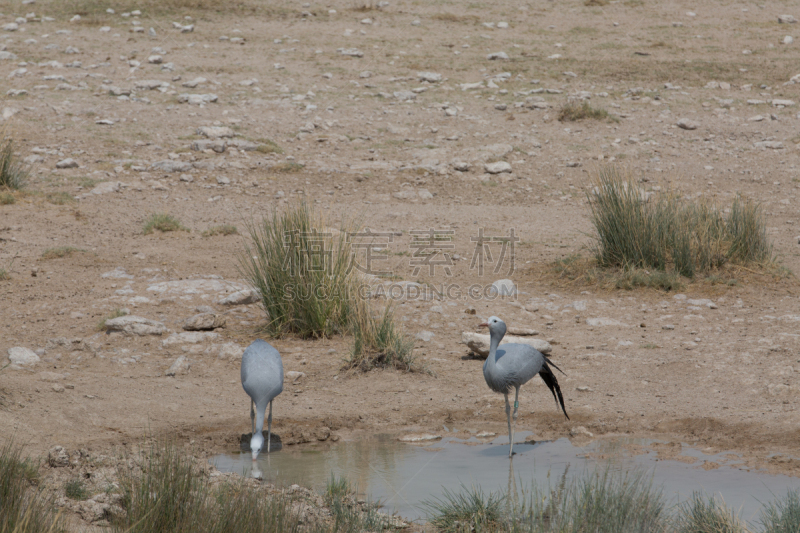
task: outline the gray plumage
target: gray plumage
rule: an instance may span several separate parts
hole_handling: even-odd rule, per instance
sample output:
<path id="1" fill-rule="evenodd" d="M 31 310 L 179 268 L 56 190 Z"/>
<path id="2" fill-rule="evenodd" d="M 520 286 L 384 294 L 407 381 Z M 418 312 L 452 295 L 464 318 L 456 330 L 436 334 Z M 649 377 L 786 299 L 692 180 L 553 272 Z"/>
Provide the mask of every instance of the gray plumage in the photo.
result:
<path id="1" fill-rule="evenodd" d="M 559 386 L 550 366 L 562 371 L 540 352 L 532 347 L 524 344 L 508 343 L 499 348 L 500 343 L 506 332 L 506 325 L 499 317 L 491 316 L 487 322 L 480 325 L 490 328 L 490 352 L 483 366 L 483 372 L 487 384 L 493 391 L 504 394 L 508 421 L 510 448 L 509 457 L 513 456 L 513 441 L 518 409 L 518 399 L 520 387 L 538 374 L 548 387 L 567 418 L 569 418 L 565 410 L 563 398 Z M 508 396 L 512 388 L 516 390 L 513 413 L 514 429 L 511 423 L 512 416 Z"/>
<path id="2" fill-rule="evenodd" d="M 251 399 L 251 421 L 253 431 L 251 441 L 251 451 L 254 462 L 263 447 L 264 440 L 262 432 L 265 413 L 268 404 L 269 405 L 267 451 L 270 452 L 272 412 L 272 400 L 283 391 L 284 372 L 280 353 L 268 343 L 262 340 L 256 340 L 243 352 L 241 370 L 241 381 L 244 389 Z"/>

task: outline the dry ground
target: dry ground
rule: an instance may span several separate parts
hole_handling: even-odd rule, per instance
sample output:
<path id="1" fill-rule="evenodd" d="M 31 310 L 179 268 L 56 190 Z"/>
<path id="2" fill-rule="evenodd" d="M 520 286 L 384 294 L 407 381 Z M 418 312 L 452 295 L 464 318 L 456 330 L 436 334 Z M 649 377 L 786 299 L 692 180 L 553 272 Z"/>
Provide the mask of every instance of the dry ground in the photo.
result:
<path id="1" fill-rule="evenodd" d="M 3 90 L 15 91 L 2 102 L 5 129 L 33 167 L 28 192 L 0 209 L 0 266 L 11 273 L 0 285 L 0 350 L 21 346 L 40 351 L 41 362 L 31 369 L 0 372 L 0 435 L 12 435 L 36 456 L 56 445 L 100 451 L 137 442 L 147 433 L 172 435 L 209 453 L 230 448 L 249 427 L 248 399 L 240 387 L 238 359 L 217 356 L 223 343 L 249 344 L 263 316 L 256 305 L 227 307 L 215 303 L 241 281 L 234 261 L 243 244 L 241 236 L 201 236 L 209 227 L 230 223 L 243 232 L 247 223 L 301 196 L 311 199 L 333 222 L 355 215 L 374 231 L 394 232 L 387 263 L 396 280 L 483 286 L 507 275 L 508 263 L 497 273 L 469 268 L 479 227 L 492 237 L 515 230 L 517 301 L 458 298 L 403 300 L 397 312 L 410 333 L 433 332 L 430 341 L 418 340 L 416 353 L 434 375 L 376 371 L 365 374 L 341 372 L 350 339 L 276 340 L 286 368 L 307 374 L 275 401 L 275 431 L 299 440 L 324 426 L 345 439 L 369 432 L 441 431 L 441 427 L 504 432 L 503 398 L 488 393 L 478 360 L 469 358 L 459 336 L 492 314 L 512 325 L 533 327 L 553 343 L 552 359 L 568 374 L 560 379 L 572 421 L 565 421 L 539 381 L 522 389 L 520 426 L 550 440 L 583 425 L 597 437 L 625 434 L 742 453 L 749 465 L 800 475 L 800 289 L 793 277 L 774 278 L 739 270 L 720 273 L 726 284 L 695 283 L 676 293 L 610 290 L 557 278 L 552 261 L 588 250 L 590 225 L 584 191 L 597 164 L 621 163 L 649 187 L 669 187 L 726 204 L 739 192 L 764 203 L 776 255 L 784 267 L 800 273 L 798 105 L 777 105 L 773 100 L 800 100 L 799 85 L 786 82 L 799 71 L 800 43 L 781 44 L 786 34 L 800 38 L 797 24 L 778 24 L 779 14 L 800 15 L 791 3 L 707 2 L 548 2 L 390 1 L 382 7 L 351 2 L 235 2 L 224 12 L 209 2 L 0 2 L 3 25 L 34 12 L 16 31 L 0 31 L 0 46 L 15 56 L 0 62 Z M 212 342 L 164 345 L 165 336 L 130 337 L 97 332 L 98 322 L 119 307 L 160 322 L 175 333 L 200 304 L 227 313 L 228 324 Z M 449 277 L 442 270 L 414 272 L 412 230 L 452 230 L 456 260 Z M 229 126 L 240 139 L 262 145 L 262 150 L 192 151 L 198 127 Z M 569 99 L 579 97 L 609 112 L 613 119 L 560 123 L 557 110 Z M 153 212 L 171 213 L 192 231 L 142 235 L 143 222 Z M 202 279 L 193 292 L 151 290 L 159 282 Z M 182 353 L 192 362 L 188 373 L 166 378 L 165 370 Z M 182 93 L 218 95 L 215 104 L 180 103 Z M 60 258 L 43 258 L 44 251 L 67 245 L 82 250 Z M 510 162 L 512 173 L 486 174 L 484 162 Z M 151 166 L 160 160 L 186 164 L 173 173 Z M 159 90 L 136 88 L 143 79 L 165 82 Z M 441 81 L 420 81 L 419 72 L 441 73 Z M 699 123 L 693 131 L 675 126 L 684 117 Z M 192 90 L 181 85 L 200 76 L 207 80 Z M 171 23 L 194 24 L 194 32 L 182 33 Z M 91 193 L 106 181 L 116 192 Z M 487 60 L 487 54 L 503 51 L 509 59 Z M 353 48 L 363 57 L 346 56 L 336 50 Z M 129 277 L 103 277 L 121 267 Z M 79 167 L 56 169 L 68 157 Z M 147 62 L 154 53 L 164 57 L 160 65 Z M 710 298 L 716 309 L 691 301 Z M 267 153 L 271 140 L 283 153 Z"/>

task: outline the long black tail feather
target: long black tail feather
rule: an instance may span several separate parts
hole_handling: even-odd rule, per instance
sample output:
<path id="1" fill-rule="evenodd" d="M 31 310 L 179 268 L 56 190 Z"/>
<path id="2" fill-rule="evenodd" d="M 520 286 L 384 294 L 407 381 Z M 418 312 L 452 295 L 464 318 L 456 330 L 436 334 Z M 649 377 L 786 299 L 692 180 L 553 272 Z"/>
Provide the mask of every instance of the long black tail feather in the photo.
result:
<path id="1" fill-rule="evenodd" d="M 548 387 L 556 400 L 557 406 L 560 404 L 562 410 L 568 421 L 569 417 L 566 412 L 563 398 L 560 387 L 554 374 L 550 368 L 550 364 L 564 374 L 559 368 L 547 359 L 545 357 L 545 361 L 539 373 L 540 376 Z"/>

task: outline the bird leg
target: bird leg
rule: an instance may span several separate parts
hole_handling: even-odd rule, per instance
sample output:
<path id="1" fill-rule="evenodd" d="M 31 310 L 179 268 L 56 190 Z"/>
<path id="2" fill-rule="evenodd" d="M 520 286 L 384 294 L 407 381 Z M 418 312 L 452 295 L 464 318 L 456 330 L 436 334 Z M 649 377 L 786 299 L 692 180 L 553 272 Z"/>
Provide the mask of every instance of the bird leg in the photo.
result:
<path id="1" fill-rule="evenodd" d="M 269 405 L 268 426 L 268 432 L 267 447 L 267 451 L 268 455 L 270 453 L 271 441 L 271 433 L 272 411 L 272 402 L 271 400 Z"/>
<path id="2" fill-rule="evenodd" d="M 251 400 L 251 419 L 252 429 L 251 438 L 253 434 L 254 436 L 255 430 L 255 416 L 254 403 L 252 399 Z"/>
<path id="3" fill-rule="evenodd" d="M 513 436 L 511 424 L 511 408 L 508 397 L 508 393 L 504 393 L 506 409 L 505 409 L 507 416 L 508 427 L 509 435 L 509 457 L 513 457 Z"/>
<path id="4" fill-rule="evenodd" d="M 519 387 L 516 388 L 513 415 L 512 414 L 513 421 L 512 430 L 511 428 L 512 441 L 513 443 L 513 438 L 516 427 L 516 423 L 518 416 L 518 407 L 519 403 L 518 401 L 519 391 Z"/>

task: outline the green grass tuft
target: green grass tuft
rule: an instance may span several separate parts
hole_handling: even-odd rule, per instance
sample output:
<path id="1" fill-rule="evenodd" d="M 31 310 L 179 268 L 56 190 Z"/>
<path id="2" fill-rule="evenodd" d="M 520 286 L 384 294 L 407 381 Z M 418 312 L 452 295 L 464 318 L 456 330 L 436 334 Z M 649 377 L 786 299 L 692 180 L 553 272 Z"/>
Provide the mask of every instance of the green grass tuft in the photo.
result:
<path id="1" fill-rule="evenodd" d="M 735 514 L 733 510 L 727 507 L 723 501 L 712 497 L 704 497 L 701 493 L 695 492 L 690 500 L 683 503 L 680 507 L 674 525 L 674 532 L 679 533 L 747 533 L 747 528 Z"/>
<path id="2" fill-rule="evenodd" d="M 63 247 L 50 248 L 46 249 L 42 254 L 42 259 L 49 259 L 62 258 L 70 256 L 75 253 L 83 253 L 87 251 L 71 246 L 61 246 Z"/>
<path id="3" fill-rule="evenodd" d="M 15 203 L 16 199 L 14 195 L 9 192 L 0 192 L 0 205 L 10 205 Z"/>
<path id="4" fill-rule="evenodd" d="M 23 188 L 26 184 L 28 177 L 28 170 L 19 160 L 14 151 L 13 143 L 13 139 L 4 134 L 0 143 L 0 189 L 8 189 L 15 190 Z"/>
<path id="5" fill-rule="evenodd" d="M 562 122 L 583 120 L 585 119 L 618 121 L 619 120 L 609 115 L 605 109 L 591 107 L 588 102 L 584 101 L 581 103 L 573 102 L 569 102 L 563 105 L 558 114 L 558 120 Z"/>
<path id="6" fill-rule="evenodd" d="M 766 504 L 762 509 L 759 521 L 762 527 L 764 533 L 795 533 L 800 531 L 800 489 L 789 490 L 785 498 Z"/>
<path id="7" fill-rule="evenodd" d="M 147 235 L 151 233 L 155 230 L 162 232 L 181 231 L 190 231 L 182 225 L 179 220 L 171 215 L 163 213 L 154 213 L 145 222 L 143 229 L 143 233 Z"/>
<path id="8" fill-rule="evenodd" d="M 28 459 L 22 459 L 20 448 L 15 446 L 9 441 L 0 450 L 0 533 L 43 533 L 47 532 L 58 533 L 64 531 L 64 525 L 52 499 L 38 485 L 38 465 Z"/>
<path id="9" fill-rule="evenodd" d="M 595 230 L 595 257 L 600 268 L 617 267 L 626 269 L 669 270 L 688 278 L 717 269 L 728 263 L 743 265 L 765 265 L 772 262 L 772 247 L 766 235 L 766 221 L 760 205 L 737 197 L 726 215 L 710 203 L 684 199 L 673 193 L 655 193 L 648 198 L 632 179 L 615 167 L 604 167 L 599 172 L 596 186 L 588 194 L 592 220 Z"/>
<path id="10" fill-rule="evenodd" d="M 278 172 L 287 173 L 293 173 L 298 172 L 304 168 L 305 165 L 294 162 L 282 162 L 284 163 L 279 163 L 271 167 L 271 170 Z"/>
<path id="11" fill-rule="evenodd" d="M 74 480 L 67 481 L 64 486 L 66 496 L 71 499 L 79 501 L 83 501 L 88 499 L 90 495 L 83 480 L 79 479 L 72 479 Z"/>
<path id="12" fill-rule="evenodd" d="M 219 235 L 227 236 L 232 235 L 238 234 L 237 226 L 229 225 L 220 225 L 216 226 L 213 226 L 203 232 L 202 235 L 204 237 L 209 237 Z"/>
<path id="13" fill-rule="evenodd" d="M 429 523 L 442 532 L 501 531 L 505 528 L 498 527 L 505 521 L 503 510 L 503 495 L 490 493 L 486 496 L 479 487 L 467 487 L 463 484 L 460 492 L 454 492 L 444 488 L 442 497 L 426 501 L 422 505 L 427 511 L 429 515 Z"/>
<path id="14" fill-rule="evenodd" d="M 363 305 L 356 306 L 356 314 L 351 323 L 354 342 L 349 359 L 345 363 L 346 368 L 356 368 L 364 371 L 368 371 L 374 368 L 394 368 L 405 371 L 416 371 L 423 370 L 419 366 L 413 353 L 414 340 L 406 334 L 400 331 L 394 318 L 391 303 L 385 307 L 382 315 L 375 316 L 367 302 Z"/>

